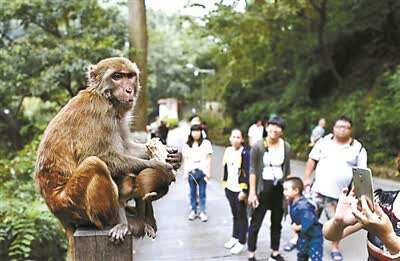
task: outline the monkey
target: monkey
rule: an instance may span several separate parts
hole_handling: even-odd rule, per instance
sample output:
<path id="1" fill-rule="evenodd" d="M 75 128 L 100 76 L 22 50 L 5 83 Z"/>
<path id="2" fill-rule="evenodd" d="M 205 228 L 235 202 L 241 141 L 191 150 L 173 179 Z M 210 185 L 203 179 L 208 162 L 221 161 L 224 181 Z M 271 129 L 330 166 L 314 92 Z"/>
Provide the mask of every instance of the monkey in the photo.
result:
<path id="1" fill-rule="evenodd" d="M 117 182 L 119 191 L 123 201 L 125 202 L 133 198 L 135 201 L 135 208 L 127 207 L 128 223 L 133 234 L 144 236 L 147 235 L 152 238 L 156 238 L 157 226 L 153 211 L 152 202 L 164 196 L 168 192 L 170 183 L 175 181 L 175 176 L 172 172 L 164 173 L 162 171 L 146 168 L 137 175 L 125 175 L 120 182 Z"/>
<path id="2" fill-rule="evenodd" d="M 172 168 L 179 168 L 181 158 L 174 152 L 169 151 L 169 164 L 149 157 L 149 151 L 144 144 L 135 143 L 129 140 L 129 127 L 130 117 L 140 90 L 139 70 L 135 63 L 123 57 L 113 57 L 102 60 L 95 65 L 90 66 L 87 74 L 88 82 L 87 88 L 81 91 L 67 103 L 49 123 L 42 137 L 37 153 L 37 158 L 35 168 L 35 181 L 39 191 L 50 210 L 60 221 L 65 230 L 69 244 L 67 256 L 71 259 L 74 246 L 73 233 L 79 225 L 93 225 L 100 229 L 111 226 L 110 239 L 114 241 L 122 240 L 131 232 L 126 215 L 125 204 L 126 197 L 121 196 L 116 181 L 128 175 L 139 175 L 144 169 L 151 169 L 165 173 L 170 172 Z M 133 231 L 134 236 L 137 231 Z"/>
<path id="3" fill-rule="evenodd" d="M 152 202 L 164 196 L 168 192 L 170 184 L 175 181 L 176 172 L 172 171 L 165 173 L 147 168 L 142 171 L 137 175 L 127 175 L 123 177 L 117 182 L 119 191 L 123 201 L 127 201 L 130 199 L 134 198 L 136 206 L 135 208 L 128 208 L 129 215 L 128 222 L 130 219 L 131 230 L 140 235 L 146 234 L 150 237 L 155 238 L 157 229 L 156 221 L 153 213 Z M 151 158 L 156 158 L 161 161 L 167 161 L 169 155 L 168 150 L 158 138 L 154 138 L 146 143 Z"/>

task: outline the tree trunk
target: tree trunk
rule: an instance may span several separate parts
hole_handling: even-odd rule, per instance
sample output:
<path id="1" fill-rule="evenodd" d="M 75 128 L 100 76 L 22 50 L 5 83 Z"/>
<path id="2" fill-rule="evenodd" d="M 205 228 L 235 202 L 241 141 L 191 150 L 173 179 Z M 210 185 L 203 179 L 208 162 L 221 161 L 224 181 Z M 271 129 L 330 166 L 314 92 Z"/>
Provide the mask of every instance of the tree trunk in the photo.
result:
<path id="1" fill-rule="evenodd" d="M 329 51 L 326 45 L 325 38 L 325 28 L 327 21 L 327 8 L 328 0 L 322 0 L 321 5 L 317 5 L 314 1 L 315 0 L 309 0 L 314 9 L 318 12 L 319 16 L 318 31 L 318 42 L 324 66 L 325 66 L 330 70 L 334 77 L 337 81 L 340 86 L 343 81 L 343 79 L 336 69 L 336 68 Z"/>
<path id="2" fill-rule="evenodd" d="M 138 131 L 144 131 L 147 123 L 147 103 L 148 105 L 147 96 L 147 47 L 148 41 L 146 17 L 145 0 L 128 0 L 129 15 L 128 24 L 129 28 L 131 45 L 134 49 L 134 55 L 130 54 L 130 59 L 136 62 L 140 70 L 140 79 L 141 87 L 135 109 L 133 130 Z"/>

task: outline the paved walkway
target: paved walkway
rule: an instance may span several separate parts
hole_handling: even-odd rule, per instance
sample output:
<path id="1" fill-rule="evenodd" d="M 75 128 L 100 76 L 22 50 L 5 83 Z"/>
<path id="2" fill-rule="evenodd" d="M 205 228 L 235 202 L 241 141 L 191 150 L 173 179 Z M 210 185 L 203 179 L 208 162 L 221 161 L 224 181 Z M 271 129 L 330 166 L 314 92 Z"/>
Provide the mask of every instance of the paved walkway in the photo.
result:
<path id="1" fill-rule="evenodd" d="M 229 206 L 220 182 L 221 178 L 222 168 L 220 163 L 222 158 L 223 148 L 215 145 L 212 166 L 212 178 L 207 188 L 207 205 L 209 221 L 204 224 L 197 219 L 193 222 L 186 220 L 189 212 L 188 189 L 187 181 L 182 178 L 182 173 L 178 174 L 177 182 L 170 187 L 170 192 L 163 198 L 153 203 L 159 229 L 157 238 L 153 240 L 146 238 L 142 240 L 137 240 L 135 244 L 136 253 L 133 259 L 142 261 L 151 260 L 247 260 L 246 253 L 234 257 L 222 245 L 230 238 L 232 222 Z M 341 241 L 341 248 L 346 260 L 357 261 L 366 259 L 366 232 L 359 232 Z M 258 260 L 267 260 L 270 254 L 269 239 L 269 215 L 267 214 L 259 235 L 257 255 Z M 183 125 L 171 132 L 168 143 L 180 147 L 187 135 L 187 126 Z M 379 179 L 375 179 L 375 188 L 396 189 L 400 188 L 400 183 Z M 291 236 L 289 217 L 283 224 L 281 247 Z M 300 161 L 292 161 L 292 173 L 301 176 L 304 171 L 305 163 Z M 326 241 L 324 245 L 324 260 L 330 260 L 329 253 L 329 247 L 330 243 Z M 282 253 L 286 260 L 296 260 L 296 252 Z"/>

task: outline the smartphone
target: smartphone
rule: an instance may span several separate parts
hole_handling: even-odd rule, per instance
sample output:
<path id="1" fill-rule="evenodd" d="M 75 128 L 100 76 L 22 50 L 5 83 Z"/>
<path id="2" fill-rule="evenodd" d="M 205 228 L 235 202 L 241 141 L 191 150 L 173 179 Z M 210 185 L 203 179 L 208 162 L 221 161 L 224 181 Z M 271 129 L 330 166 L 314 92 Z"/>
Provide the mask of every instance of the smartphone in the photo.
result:
<path id="1" fill-rule="evenodd" d="M 370 169 L 368 168 L 354 168 L 352 169 L 353 173 L 353 177 L 354 191 L 356 197 L 359 198 L 363 195 L 367 196 L 372 202 L 374 201 L 372 173 Z"/>

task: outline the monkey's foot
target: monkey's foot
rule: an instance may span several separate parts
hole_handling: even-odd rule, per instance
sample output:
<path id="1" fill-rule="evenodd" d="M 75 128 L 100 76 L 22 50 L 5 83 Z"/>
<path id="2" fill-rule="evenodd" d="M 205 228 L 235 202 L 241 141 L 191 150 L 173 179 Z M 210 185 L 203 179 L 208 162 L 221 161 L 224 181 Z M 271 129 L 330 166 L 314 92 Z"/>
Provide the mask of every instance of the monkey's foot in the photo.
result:
<path id="1" fill-rule="evenodd" d="M 148 198 L 153 196 L 157 196 L 157 192 L 149 192 L 151 193 L 146 193 L 144 197 L 142 198 L 143 200 L 147 200 Z"/>
<path id="2" fill-rule="evenodd" d="M 145 232 L 147 235 L 148 236 L 153 239 L 156 238 L 156 232 L 152 226 L 148 224 L 145 224 Z"/>
<path id="3" fill-rule="evenodd" d="M 131 233 L 136 239 L 141 238 L 142 238 L 146 235 L 144 222 L 142 219 L 135 217 L 131 216 L 133 217 L 128 217 L 129 229 Z"/>
<path id="4" fill-rule="evenodd" d="M 116 224 L 109 232 L 110 240 L 114 243 L 119 243 L 123 241 L 124 240 L 126 235 L 130 234 L 130 232 L 128 224 Z"/>

